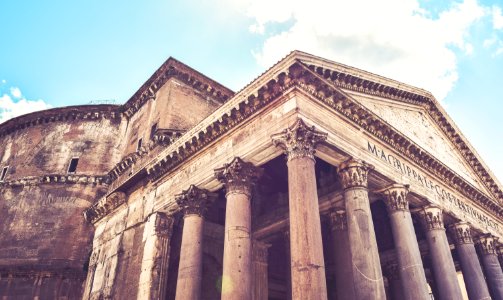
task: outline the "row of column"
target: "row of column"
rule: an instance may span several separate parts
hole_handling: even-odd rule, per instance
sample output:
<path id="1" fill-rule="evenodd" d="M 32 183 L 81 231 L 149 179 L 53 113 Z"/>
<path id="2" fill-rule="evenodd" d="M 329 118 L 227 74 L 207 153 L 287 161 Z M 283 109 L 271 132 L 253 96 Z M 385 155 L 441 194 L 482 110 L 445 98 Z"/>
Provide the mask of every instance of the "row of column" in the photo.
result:
<path id="1" fill-rule="evenodd" d="M 307 125 L 299 118 L 294 125 L 282 132 L 272 136 L 273 143 L 283 149 L 287 157 L 289 196 L 291 284 L 292 299 L 327 299 L 324 258 L 315 171 L 314 147 L 328 136 Z M 339 299 L 386 299 L 383 278 L 368 196 L 367 176 L 371 166 L 357 160 L 351 159 L 339 166 L 338 171 L 344 191 L 345 210 L 332 213 L 332 229 L 336 235 L 336 285 Z M 224 184 L 227 198 L 226 211 L 222 289 L 222 299 L 252 299 L 253 269 L 264 267 L 259 264 L 252 267 L 251 214 L 251 195 L 252 187 L 262 173 L 262 169 L 235 157 L 232 162 L 214 171 L 216 178 Z M 401 285 L 401 299 L 430 299 L 427 284 L 407 199 L 408 186 L 395 184 L 380 191 L 384 195 L 392 229 L 398 263 L 397 268 Z M 177 196 L 176 200 L 184 213 L 184 224 L 176 295 L 176 299 L 199 299 L 201 294 L 203 223 L 204 211 L 215 195 L 191 185 L 188 190 Z M 429 206 L 418 211 L 425 229 L 432 260 L 432 264 L 441 299 L 461 299 L 461 293 L 442 218 L 440 208 Z M 489 294 L 467 224 L 458 224 L 453 227 L 456 234 L 456 246 L 460 259 L 470 299 L 489 299 Z M 503 275 L 494 247 L 484 252 L 482 260 L 487 273 L 488 283 L 495 298 L 503 300 Z M 495 242 L 490 236 L 481 240 L 482 249 L 489 249 Z"/>

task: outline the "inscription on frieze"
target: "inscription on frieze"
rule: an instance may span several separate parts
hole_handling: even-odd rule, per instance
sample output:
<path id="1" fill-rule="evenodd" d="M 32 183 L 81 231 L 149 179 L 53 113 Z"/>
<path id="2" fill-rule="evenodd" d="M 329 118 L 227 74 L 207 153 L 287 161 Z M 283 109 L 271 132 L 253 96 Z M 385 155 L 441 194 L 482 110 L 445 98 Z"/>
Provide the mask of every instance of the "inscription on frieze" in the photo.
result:
<path id="1" fill-rule="evenodd" d="M 390 166 L 398 173 L 409 178 L 413 184 L 421 186 L 436 193 L 436 199 L 441 202 L 441 203 L 444 208 L 449 208 L 458 215 L 469 217 L 471 222 L 475 222 L 480 224 L 484 227 L 489 227 L 501 234 L 500 231 L 499 224 L 478 209 L 469 204 L 465 201 L 459 198 L 451 192 L 444 186 L 431 177 L 425 174 L 417 169 L 401 158 L 387 150 L 381 148 L 375 144 L 369 141 L 367 141 L 366 147 L 369 153 Z"/>

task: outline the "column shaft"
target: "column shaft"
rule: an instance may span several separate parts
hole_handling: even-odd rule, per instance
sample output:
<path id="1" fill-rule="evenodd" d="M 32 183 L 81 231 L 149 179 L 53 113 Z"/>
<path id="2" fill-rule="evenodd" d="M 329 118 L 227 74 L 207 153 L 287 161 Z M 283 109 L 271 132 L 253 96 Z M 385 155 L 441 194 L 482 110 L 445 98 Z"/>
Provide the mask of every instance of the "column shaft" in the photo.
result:
<path id="1" fill-rule="evenodd" d="M 201 298 L 202 269 L 203 239 L 203 218 L 198 215 L 194 214 L 192 215 L 186 215 L 184 219 L 183 231 L 180 255 L 178 277 L 176 289 L 176 300 L 197 300 Z"/>
<path id="2" fill-rule="evenodd" d="M 292 299 L 327 299 L 326 281 L 320 218 L 316 181 L 314 150 L 317 143 L 326 140 L 327 134 L 315 130 L 314 126 L 309 127 L 300 118 L 293 125 L 281 133 L 276 134 L 271 137 L 274 144 L 284 149 L 288 159 L 289 216 L 290 228 L 291 275 L 292 293 Z"/>
<path id="3" fill-rule="evenodd" d="M 250 237 L 251 229 L 251 214 L 250 199 L 249 195 L 242 193 L 231 193 L 227 193 L 227 200 L 225 226 L 224 257 L 223 268 L 222 291 L 222 299 L 236 300 L 245 299 L 251 299 L 251 241 Z"/>
<path id="4" fill-rule="evenodd" d="M 384 299 L 386 298 L 379 256 L 373 222 L 371 213 L 367 187 L 367 173 L 370 167 L 361 162 L 354 160 L 350 160 L 339 166 L 339 172 L 344 190 L 344 197 L 346 213 L 352 265 L 352 272 L 356 299 Z"/>
<path id="5" fill-rule="evenodd" d="M 344 299 L 351 300 L 356 299 L 353 280 L 350 248 L 348 231 L 347 230 L 346 215 L 345 211 L 337 211 L 330 214 L 332 238 L 334 247 L 335 261 L 335 271 L 336 291 L 337 299 Z"/>
<path id="6" fill-rule="evenodd" d="M 252 247 L 252 257 L 253 255 L 252 264 L 253 283 L 252 288 L 252 300 L 268 300 L 268 289 L 269 291 L 268 282 L 268 249 L 271 245 L 263 243 L 258 241 L 254 241 Z"/>
<path id="7" fill-rule="evenodd" d="M 162 213 L 155 213 L 150 215 L 146 223 L 143 236 L 145 243 L 141 265 L 141 270 L 139 284 L 138 299 L 164 299 L 166 289 L 169 255 L 169 243 L 172 231 L 173 220 Z"/>
<path id="8" fill-rule="evenodd" d="M 485 271 L 487 284 L 489 288 L 490 293 L 494 299 L 503 299 L 503 272 L 499 263 L 496 251 L 495 245 L 496 241 L 492 236 L 488 235 L 480 238 L 477 243 L 480 251 L 482 264 Z"/>
<path id="9" fill-rule="evenodd" d="M 398 184 L 394 184 L 380 191 L 386 196 L 385 200 L 395 244 L 395 249 L 398 261 L 399 272 L 403 289 L 403 295 L 404 299 L 430 299 L 427 288 L 427 284 L 422 262 L 409 208 L 407 197 L 408 191 L 408 186 Z"/>
<path id="10" fill-rule="evenodd" d="M 436 285 L 438 286 L 439 296 L 441 300 L 456 299 L 462 299 L 462 294 L 449 245 L 444 227 L 442 210 L 438 207 L 434 206 L 428 206 L 420 209 L 420 216 L 421 220 L 428 244 Z"/>
<path id="11" fill-rule="evenodd" d="M 292 293 L 292 299 L 327 299 L 325 272 L 320 218 L 315 175 L 314 160 L 307 157 L 299 157 L 288 161 L 289 208 L 290 230 L 291 263 Z"/>
<path id="12" fill-rule="evenodd" d="M 480 300 L 486 299 L 491 299 L 487 285 L 485 281 L 481 266 L 473 243 L 469 225 L 466 223 L 458 223 L 451 226 L 456 243 L 456 250 L 458 254 L 465 283 L 469 299 Z"/>
<path id="13" fill-rule="evenodd" d="M 387 299 L 392 300 L 399 300 L 404 299 L 403 290 L 400 279 L 399 273 L 399 266 L 396 264 L 390 264 L 385 267 L 385 275 L 388 280 L 388 288 L 389 294 Z"/>
<path id="14" fill-rule="evenodd" d="M 251 232 L 251 188 L 255 181 L 261 175 L 262 170 L 236 157 L 231 163 L 227 164 L 223 167 L 215 170 L 215 174 L 218 179 L 225 184 L 227 201 L 226 206 L 225 231 L 222 285 L 222 299 L 229 300 L 249 300 L 252 296 L 252 255 Z"/>

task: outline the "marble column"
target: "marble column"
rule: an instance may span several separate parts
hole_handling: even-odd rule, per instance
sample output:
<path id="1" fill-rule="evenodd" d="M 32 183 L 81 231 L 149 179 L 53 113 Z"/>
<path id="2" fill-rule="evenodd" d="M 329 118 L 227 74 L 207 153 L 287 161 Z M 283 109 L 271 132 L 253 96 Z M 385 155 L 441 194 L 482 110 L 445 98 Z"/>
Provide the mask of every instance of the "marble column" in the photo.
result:
<path id="1" fill-rule="evenodd" d="M 426 206 L 417 211 L 427 239 L 429 250 L 435 281 L 438 287 L 439 295 L 441 300 L 456 299 L 462 299 L 462 294 L 457 275 L 449 244 L 444 227 L 442 209 L 436 206 Z"/>
<path id="2" fill-rule="evenodd" d="M 418 244 L 414 228 L 407 198 L 408 192 L 408 186 L 399 184 L 394 184 L 377 192 L 385 195 L 384 202 L 387 209 L 395 245 L 395 250 L 398 262 L 400 275 L 403 291 L 403 299 L 429 299 L 426 278 L 422 262 Z"/>
<path id="3" fill-rule="evenodd" d="M 252 255 L 251 232 L 251 195 L 252 187 L 261 174 L 263 170 L 255 166 L 236 157 L 228 164 L 221 168 L 215 170 L 215 175 L 217 179 L 224 183 L 226 190 L 226 197 L 227 201 L 226 206 L 225 231 L 222 285 L 222 299 L 229 300 L 247 300 L 251 299 L 252 293 Z"/>
<path id="4" fill-rule="evenodd" d="M 404 299 L 403 290 L 400 279 L 400 269 L 398 265 L 399 264 L 390 264 L 386 266 L 385 266 L 383 271 L 388 281 L 389 289 L 389 293 L 388 298 L 392 300 L 399 300 Z"/>
<path id="5" fill-rule="evenodd" d="M 197 300 L 201 298 L 203 243 L 203 233 L 204 215 L 208 206 L 216 196 L 208 191 L 200 189 L 193 185 L 191 185 L 188 190 L 184 191 L 180 194 L 174 197 L 184 216 L 184 220 L 180 253 L 178 276 L 176 290 L 176 300 Z"/>
<path id="6" fill-rule="evenodd" d="M 491 299 L 487 285 L 485 281 L 481 266 L 475 249 L 471 234 L 471 230 L 469 224 L 465 222 L 460 222 L 450 226 L 454 238 L 459 259 L 469 299 L 480 300 L 487 299 Z"/>
<path id="7" fill-rule="evenodd" d="M 497 249 L 498 258 L 500 263 L 501 268 L 503 269 L 503 246 L 500 245 Z"/>
<path id="8" fill-rule="evenodd" d="M 172 218 L 163 213 L 157 212 L 150 215 L 145 223 L 144 234 L 143 233 L 144 246 L 139 283 L 138 299 L 164 299 L 166 290 L 170 244 L 173 222 Z"/>
<path id="9" fill-rule="evenodd" d="M 338 211 L 331 212 L 329 216 L 330 220 L 330 229 L 331 229 L 335 255 L 335 271 L 336 291 L 337 299 L 347 299 L 349 300 L 356 299 L 353 281 L 351 258 L 346 218 L 346 214 L 344 210 L 336 210 Z"/>
<path id="10" fill-rule="evenodd" d="M 252 246 L 252 274 L 253 278 L 252 291 L 252 300 L 268 300 L 268 249 L 272 245 L 255 240 Z"/>
<path id="11" fill-rule="evenodd" d="M 483 269 L 485 270 L 486 280 L 490 293 L 494 299 L 503 299 L 503 272 L 499 263 L 495 247 L 497 242 L 495 238 L 489 234 L 482 236 L 477 239 L 477 247 L 479 248 Z"/>
<path id="12" fill-rule="evenodd" d="M 368 172 L 372 167 L 364 162 L 354 159 L 350 159 L 340 165 L 338 171 L 344 191 L 344 198 L 347 220 L 352 267 L 352 272 L 356 299 L 386 299 L 382 273 L 374 228 L 368 195 L 367 180 Z"/>
<path id="13" fill-rule="evenodd" d="M 285 270 L 286 274 L 286 298 L 287 300 L 291 300 L 292 298 L 292 294 L 291 273 L 291 263 L 290 242 L 290 232 L 288 227 L 283 233 L 284 243 L 286 265 L 288 269 Z"/>
<path id="14" fill-rule="evenodd" d="M 280 133 L 272 136 L 273 143 L 283 148 L 287 156 L 289 200 L 290 243 L 291 257 L 292 299 L 327 299 L 326 281 L 321 229 L 315 170 L 315 162 L 314 153 L 316 144 L 325 140 L 328 135 L 315 130 L 314 126 L 308 127 L 300 118 L 291 127 Z"/>

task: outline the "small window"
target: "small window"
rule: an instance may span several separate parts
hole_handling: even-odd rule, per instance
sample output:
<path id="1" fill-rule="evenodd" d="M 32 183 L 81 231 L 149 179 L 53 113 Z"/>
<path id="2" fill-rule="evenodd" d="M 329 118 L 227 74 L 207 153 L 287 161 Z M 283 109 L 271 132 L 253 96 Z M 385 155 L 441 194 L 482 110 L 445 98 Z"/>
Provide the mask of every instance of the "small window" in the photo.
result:
<path id="1" fill-rule="evenodd" d="M 72 158 L 69 165 L 68 169 L 68 173 L 75 173 L 78 165 L 79 159 L 77 158 Z"/>
<path id="2" fill-rule="evenodd" d="M 137 150 L 138 152 L 141 148 L 142 146 L 142 142 L 143 140 L 141 137 L 138 141 L 137 146 Z"/>
<path id="3" fill-rule="evenodd" d="M 158 126 L 156 122 L 155 124 L 152 125 L 150 135 L 150 139 L 153 139 Z"/>
<path id="4" fill-rule="evenodd" d="M 0 176 L 0 182 L 4 181 L 5 177 L 6 179 L 7 172 L 9 167 L 7 166 L 3 168 L 1 173 Z"/>

